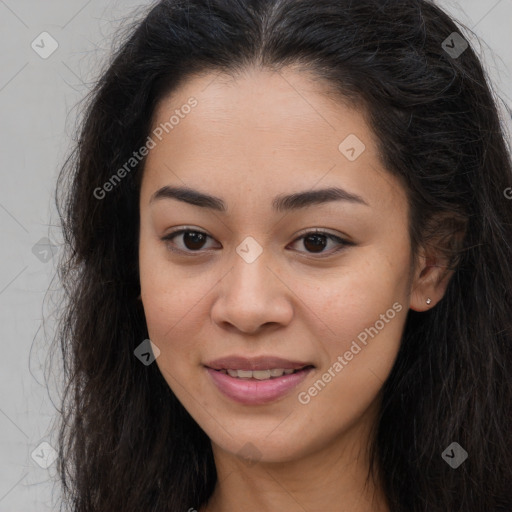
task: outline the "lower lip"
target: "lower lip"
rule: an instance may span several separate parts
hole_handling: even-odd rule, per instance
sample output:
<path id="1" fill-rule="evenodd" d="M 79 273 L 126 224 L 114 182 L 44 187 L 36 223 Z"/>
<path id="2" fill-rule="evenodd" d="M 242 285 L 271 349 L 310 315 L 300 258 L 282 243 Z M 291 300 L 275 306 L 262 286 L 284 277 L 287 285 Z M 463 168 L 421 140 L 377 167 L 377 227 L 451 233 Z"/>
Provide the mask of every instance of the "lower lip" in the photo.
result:
<path id="1" fill-rule="evenodd" d="M 265 404 L 277 400 L 285 395 L 303 381 L 314 368 L 311 367 L 295 373 L 279 377 L 266 380 L 247 379 L 247 380 L 235 378 L 216 370 L 210 368 L 206 368 L 217 387 L 222 393 L 236 402 L 248 405 L 256 405 Z"/>

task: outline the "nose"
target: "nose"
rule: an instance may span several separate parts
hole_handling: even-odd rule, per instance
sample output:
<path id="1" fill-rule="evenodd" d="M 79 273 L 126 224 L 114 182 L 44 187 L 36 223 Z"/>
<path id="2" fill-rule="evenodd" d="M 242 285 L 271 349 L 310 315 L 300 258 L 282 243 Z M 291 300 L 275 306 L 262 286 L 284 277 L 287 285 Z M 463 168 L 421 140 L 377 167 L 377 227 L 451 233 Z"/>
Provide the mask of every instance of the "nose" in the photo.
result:
<path id="1" fill-rule="evenodd" d="M 248 334 L 255 334 L 263 329 L 283 327 L 289 323 L 293 316 L 293 293 L 289 287 L 278 275 L 276 265 L 266 257 L 266 250 L 255 261 L 248 263 L 237 254 L 234 255 L 232 268 L 218 284 L 216 288 L 217 296 L 211 311 L 211 320 L 224 329 L 236 330 Z"/>

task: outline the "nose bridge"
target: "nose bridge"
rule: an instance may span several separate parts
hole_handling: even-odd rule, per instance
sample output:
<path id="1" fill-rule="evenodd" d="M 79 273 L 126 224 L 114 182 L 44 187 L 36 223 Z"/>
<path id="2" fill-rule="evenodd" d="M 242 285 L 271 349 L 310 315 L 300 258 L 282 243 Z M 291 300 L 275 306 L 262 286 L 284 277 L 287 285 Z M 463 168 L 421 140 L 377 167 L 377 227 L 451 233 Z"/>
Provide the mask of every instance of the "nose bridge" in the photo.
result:
<path id="1" fill-rule="evenodd" d="M 230 279 L 232 279 L 235 293 L 239 291 L 244 295 L 253 295 L 259 300 L 258 294 L 264 293 L 263 289 L 269 281 L 271 272 L 268 270 L 270 249 L 264 247 L 251 236 L 247 236 L 236 248 L 233 258 L 232 275 Z"/>
<path id="2" fill-rule="evenodd" d="M 257 330 L 261 325 L 271 323 L 286 324 L 292 317 L 292 308 L 284 293 L 280 288 L 279 281 L 274 274 L 268 267 L 272 267 L 270 255 L 270 249 L 265 249 L 253 239 L 247 237 L 237 248 L 230 263 L 231 269 L 220 284 L 219 293 L 212 310 L 212 319 L 219 324 L 228 323 L 245 332 L 251 332 Z"/>

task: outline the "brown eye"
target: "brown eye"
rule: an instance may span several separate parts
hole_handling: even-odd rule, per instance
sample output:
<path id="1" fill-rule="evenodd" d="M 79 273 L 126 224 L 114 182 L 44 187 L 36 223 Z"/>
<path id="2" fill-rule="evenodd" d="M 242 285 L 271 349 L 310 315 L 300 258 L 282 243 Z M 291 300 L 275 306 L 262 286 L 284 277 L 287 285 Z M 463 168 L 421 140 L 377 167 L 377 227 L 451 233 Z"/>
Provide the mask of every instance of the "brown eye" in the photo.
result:
<path id="1" fill-rule="evenodd" d="M 184 245 L 189 249 L 193 250 L 197 250 L 201 249 L 205 242 L 207 237 L 204 233 L 190 231 L 183 233 L 183 237 Z"/>
<path id="2" fill-rule="evenodd" d="M 304 246 L 309 250 L 307 251 L 316 252 L 321 252 L 327 245 L 327 239 L 326 235 L 321 235 L 315 234 L 313 235 L 309 235 L 303 238 L 304 242 Z"/>
<path id="3" fill-rule="evenodd" d="M 187 229 L 181 229 L 162 237 L 162 240 L 168 243 L 170 249 L 174 251 L 183 252 L 198 252 L 204 249 L 204 245 L 209 237 L 206 233 L 200 231 Z M 181 237 L 182 240 L 181 246 L 175 247 L 171 247 L 175 244 L 174 239 Z"/>
<path id="4" fill-rule="evenodd" d="M 295 240 L 294 243 L 297 243 L 302 240 L 302 246 L 306 248 L 306 253 L 323 255 L 327 256 L 331 254 L 336 253 L 346 248 L 347 246 L 354 245 L 353 243 L 343 239 L 331 233 L 320 230 L 317 230 L 308 232 Z M 338 247 L 328 251 L 323 251 L 328 245 L 330 241 L 338 245 Z M 303 250 L 298 252 L 304 252 Z"/>

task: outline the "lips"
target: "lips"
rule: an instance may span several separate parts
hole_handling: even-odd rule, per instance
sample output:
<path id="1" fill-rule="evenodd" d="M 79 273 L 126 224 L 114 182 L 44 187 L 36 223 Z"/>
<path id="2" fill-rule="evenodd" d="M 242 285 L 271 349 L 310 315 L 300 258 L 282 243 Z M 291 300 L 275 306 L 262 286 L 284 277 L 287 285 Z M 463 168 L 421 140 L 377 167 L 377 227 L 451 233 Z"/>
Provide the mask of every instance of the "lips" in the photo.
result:
<path id="1" fill-rule="evenodd" d="M 249 370 L 251 371 L 277 369 L 284 369 L 299 370 L 306 367 L 314 366 L 311 362 L 303 361 L 295 361 L 273 356 L 262 356 L 254 358 L 248 358 L 240 356 L 229 356 L 204 363 L 204 366 L 216 370 Z"/>
<path id="2" fill-rule="evenodd" d="M 241 404 L 254 406 L 272 403 L 286 396 L 315 370 L 315 366 L 309 362 L 292 360 L 274 356 L 263 356 L 252 358 L 237 356 L 229 356 L 204 363 L 205 369 L 215 387 L 226 397 Z"/>
<path id="3" fill-rule="evenodd" d="M 205 369 L 212 382 L 220 393 L 232 401 L 248 406 L 253 406 L 269 404 L 289 396 L 290 392 L 306 379 L 314 369 L 310 366 L 305 369 L 273 379 L 263 380 L 234 378 L 227 374 L 222 373 L 222 371 L 209 368 Z"/>

